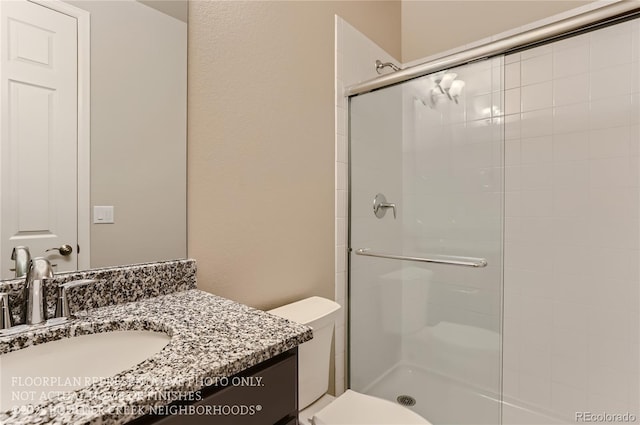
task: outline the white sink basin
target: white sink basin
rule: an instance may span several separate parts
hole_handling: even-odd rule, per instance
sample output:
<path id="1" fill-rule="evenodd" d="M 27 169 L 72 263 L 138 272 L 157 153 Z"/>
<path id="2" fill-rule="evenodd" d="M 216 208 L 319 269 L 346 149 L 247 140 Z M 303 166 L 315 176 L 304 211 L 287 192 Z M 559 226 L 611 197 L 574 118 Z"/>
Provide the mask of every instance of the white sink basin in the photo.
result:
<path id="1" fill-rule="evenodd" d="M 164 333 L 147 331 L 116 331 L 67 338 L 37 345 L 0 355 L 0 411 L 5 411 L 29 404 L 40 404 L 64 392 L 73 391 L 90 385 L 98 379 L 113 376 L 138 364 L 162 350 L 170 342 L 170 337 Z"/>

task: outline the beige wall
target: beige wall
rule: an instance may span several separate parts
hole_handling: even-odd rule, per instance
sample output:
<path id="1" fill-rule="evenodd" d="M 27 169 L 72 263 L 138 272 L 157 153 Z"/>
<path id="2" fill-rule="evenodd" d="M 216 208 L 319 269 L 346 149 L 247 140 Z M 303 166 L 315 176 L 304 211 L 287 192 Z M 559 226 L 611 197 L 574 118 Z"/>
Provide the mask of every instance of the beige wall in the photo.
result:
<path id="1" fill-rule="evenodd" d="M 533 1 L 460 1 L 402 0 L 402 61 L 407 62 L 455 48 L 510 29 L 589 3 L 590 1 L 537 0 Z"/>
<path id="2" fill-rule="evenodd" d="M 252 2 L 190 1 L 189 20 L 189 106 L 188 184 L 189 256 L 198 259 L 198 283 L 200 288 L 261 308 L 268 308 L 311 295 L 334 297 L 334 14 L 339 14 L 394 55 L 400 56 L 400 6 L 398 2 Z"/>
<path id="3" fill-rule="evenodd" d="M 91 268 L 181 258 L 186 257 L 186 158 L 187 24 L 136 1 L 82 1 L 67 1 L 91 13 L 91 205 L 113 205 L 115 209 L 115 224 L 91 224 Z"/>

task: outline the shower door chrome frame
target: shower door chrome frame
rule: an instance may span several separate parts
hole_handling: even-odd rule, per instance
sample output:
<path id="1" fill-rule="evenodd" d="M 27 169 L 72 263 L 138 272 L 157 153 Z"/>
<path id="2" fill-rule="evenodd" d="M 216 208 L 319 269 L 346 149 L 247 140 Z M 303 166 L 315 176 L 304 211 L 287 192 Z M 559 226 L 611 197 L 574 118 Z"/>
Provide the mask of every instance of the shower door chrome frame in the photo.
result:
<path id="1" fill-rule="evenodd" d="M 590 31 L 636 17 L 640 14 L 640 2 L 623 0 L 537 28 L 507 37 L 456 53 L 385 75 L 381 77 L 345 88 L 345 96 L 351 97 L 387 87 L 450 68 L 485 59 L 534 47 L 586 31 Z"/>

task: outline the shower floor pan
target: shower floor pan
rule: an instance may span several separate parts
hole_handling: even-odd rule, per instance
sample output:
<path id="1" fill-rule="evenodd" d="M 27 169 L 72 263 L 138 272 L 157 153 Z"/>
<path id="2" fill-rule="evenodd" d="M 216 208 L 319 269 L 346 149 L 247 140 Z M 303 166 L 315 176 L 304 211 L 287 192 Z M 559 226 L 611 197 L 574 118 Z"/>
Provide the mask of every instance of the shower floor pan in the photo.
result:
<path id="1" fill-rule="evenodd" d="M 371 395 L 397 402 L 398 398 L 407 396 L 415 400 L 415 404 L 407 407 L 427 419 L 434 425 L 478 425 L 482 424 L 491 425 L 500 424 L 500 399 L 494 394 L 484 392 L 460 382 L 437 373 L 409 365 L 400 363 L 395 366 L 375 382 L 364 392 Z M 513 404 L 504 403 L 503 425 L 526 424 L 534 424 L 557 425 L 565 423 L 559 420 Z"/>

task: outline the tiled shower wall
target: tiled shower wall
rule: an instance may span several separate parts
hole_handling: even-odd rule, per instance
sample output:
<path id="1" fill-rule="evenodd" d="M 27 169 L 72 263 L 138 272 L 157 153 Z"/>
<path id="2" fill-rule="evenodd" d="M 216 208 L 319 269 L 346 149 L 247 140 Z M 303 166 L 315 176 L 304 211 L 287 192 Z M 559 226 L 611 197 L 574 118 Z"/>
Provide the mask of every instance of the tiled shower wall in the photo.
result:
<path id="1" fill-rule="evenodd" d="M 507 56 L 505 74 L 506 139 L 505 144 L 505 195 L 504 356 L 503 387 L 505 400 L 573 423 L 579 411 L 640 414 L 640 315 L 640 172 L 639 89 L 640 23 L 636 20 Z M 505 407 L 503 423 L 518 423 L 517 413 Z"/>
<path id="2" fill-rule="evenodd" d="M 343 308 L 336 323 L 335 342 L 335 390 L 337 396 L 345 390 L 345 362 L 347 302 L 346 297 L 346 277 L 348 220 L 347 216 L 348 192 L 348 101 L 344 94 L 344 88 L 377 77 L 374 62 L 378 59 L 398 63 L 395 59 L 336 14 L 335 21 L 335 68 L 336 82 L 335 91 L 336 105 L 335 112 L 336 134 L 336 195 L 335 204 L 336 208 L 335 291 L 335 299 Z"/>

